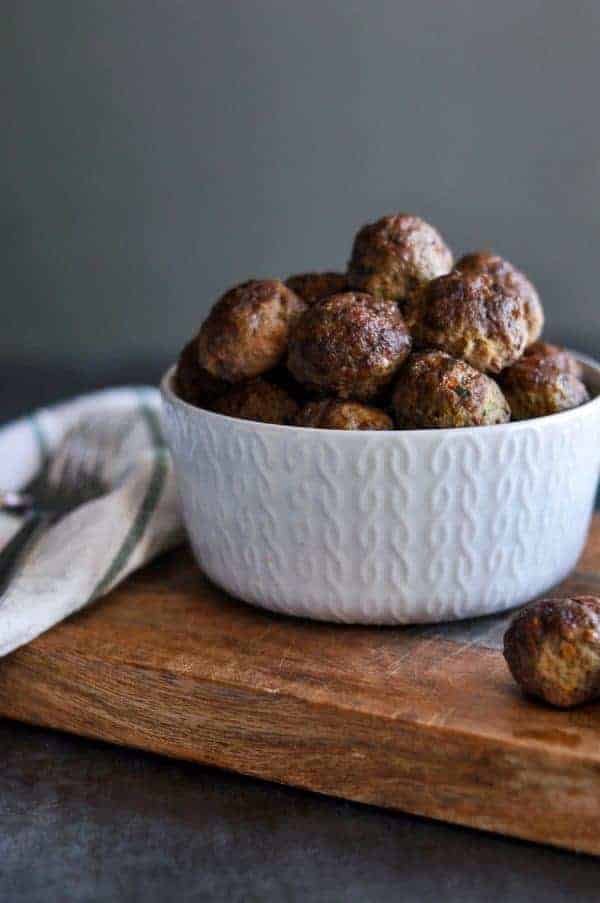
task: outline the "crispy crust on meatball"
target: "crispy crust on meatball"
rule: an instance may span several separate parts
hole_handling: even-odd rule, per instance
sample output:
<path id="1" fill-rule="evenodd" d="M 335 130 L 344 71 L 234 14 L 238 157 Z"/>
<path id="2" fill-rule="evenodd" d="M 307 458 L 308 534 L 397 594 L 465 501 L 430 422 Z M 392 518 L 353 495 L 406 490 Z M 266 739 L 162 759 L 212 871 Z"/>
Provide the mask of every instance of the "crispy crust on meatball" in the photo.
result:
<path id="1" fill-rule="evenodd" d="M 347 275 L 336 272 L 309 272 L 288 277 L 285 284 L 308 304 L 312 305 L 325 297 L 344 292 L 348 289 Z"/>
<path id="2" fill-rule="evenodd" d="M 363 226 L 356 235 L 348 267 L 348 281 L 352 288 L 378 296 L 401 301 L 420 285 L 451 270 L 453 263 L 453 255 L 437 230 L 417 216 L 403 213 L 384 217 L 375 222 Z"/>
<path id="3" fill-rule="evenodd" d="M 285 390 L 261 378 L 230 387 L 226 393 L 215 401 L 212 408 L 215 412 L 240 419 L 277 424 L 291 424 L 295 419 L 299 407 Z"/>
<path id="4" fill-rule="evenodd" d="M 205 407 L 210 406 L 212 402 L 229 388 L 228 384 L 216 378 L 201 367 L 198 358 L 198 350 L 197 337 L 194 337 L 183 349 L 179 357 L 175 378 L 175 387 L 178 395 L 185 401 L 199 407 Z"/>
<path id="5" fill-rule="evenodd" d="M 468 427 L 506 423 L 510 418 L 510 409 L 498 385 L 489 377 L 481 373 L 463 361 L 454 358 L 444 352 L 436 350 L 413 354 L 400 371 L 393 393 L 392 404 L 397 427 L 401 429 L 415 429 Z"/>
<path id="6" fill-rule="evenodd" d="M 251 280 L 231 289 L 217 301 L 200 330 L 198 337 L 198 355 L 200 365 L 213 376 L 229 383 L 236 383 L 261 375 L 274 367 L 285 356 L 290 330 L 307 307 L 305 302 L 279 280 Z"/>
<path id="7" fill-rule="evenodd" d="M 500 256 L 488 251 L 481 251 L 464 255 L 456 265 L 456 269 L 465 272 L 486 273 L 506 291 L 518 295 L 523 302 L 528 328 L 528 345 L 533 343 L 540 337 L 544 324 L 544 311 L 537 290 L 530 280 L 519 270 L 508 261 Z"/>
<path id="8" fill-rule="evenodd" d="M 551 358 L 554 365 L 563 372 L 570 373 L 581 380 L 583 373 L 583 368 L 579 361 L 575 358 L 564 348 L 542 341 L 537 341 L 526 349 L 525 356 L 527 357 L 534 356 L 539 359 L 542 358 L 546 359 Z"/>
<path id="9" fill-rule="evenodd" d="M 432 281 L 413 294 L 407 306 L 405 317 L 416 343 L 421 347 L 440 348 L 455 357 L 463 359 L 481 371 L 496 373 L 515 362 L 524 352 L 528 338 L 528 328 L 522 303 L 516 296 L 505 291 L 487 275 L 456 270 Z"/>
<path id="10" fill-rule="evenodd" d="M 533 349 L 500 375 L 499 381 L 510 405 L 514 420 L 523 420 L 550 415 L 576 407 L 589 400 L 589 394 L 583 382 L 575 375 L 577 362 L 566 352 L 556 349 L 557 353 L 546 354 L 544 349 L 538 349 L 535 353 Z"/>
<path id="11" fill-rule="evenodd" d="M 591 595 L 562 599 L 544 599 L 527 606 L 513 620 L 504 637 L 504 656 L 512 675 L 525 693 L 539 697 L 556 706 L 566 708 L 588 701 L 600 695 L 600 599 Z"/>
<path id="12" fill-rule="evenodd" d="M 373 399 L 383 387 L 388 384 L 409 353 L 412 341 L 395 302 L 365 294 L 349 292 L 331 296 L 311 307 L 298 322 L 291 336 L 288 360 L 288 367 L 294 377 L 310 389 L 344 398 L 363 400 Z"/>
<path id="13" fill-rule="evenodd" d="M 296 426 L 341 430 L 393 430 L 393 423 L 390 417 L 381 409 L 352 401 L 342 401 L 333 398 L 309 402 L 300 411 L 295 422 Z"/>

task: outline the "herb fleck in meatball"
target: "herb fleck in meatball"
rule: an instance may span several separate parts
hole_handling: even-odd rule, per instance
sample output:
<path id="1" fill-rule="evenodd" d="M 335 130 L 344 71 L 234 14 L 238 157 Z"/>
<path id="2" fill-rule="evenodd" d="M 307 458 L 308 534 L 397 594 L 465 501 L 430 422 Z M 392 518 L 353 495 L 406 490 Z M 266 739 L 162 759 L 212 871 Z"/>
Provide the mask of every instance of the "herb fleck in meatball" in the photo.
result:
<path id="1" fill-rule="evenodd" d="M 335 399 L 325 399 L 309 402 L 300 411 L 295 422 L 297 426 L 339 430 L 388 430 L 393 429 L 393 423 L 390 417 L 378 408 L 352 401 L 342 401 Z"/>
<path id="2" fill-rule="evenodd" d="M 226 393 L 216 400 L 212 407 L 215 412 L 240 419 L 277 424 L 289 424 L 295 419 L 298 407 L 295 401 L 281 388 L 260 378 L 245 383 L 236 385 L 228 389 Z"/>
<path id="3" fill-rule="evenodd" d="M 213 376 L 201 367 L 198 358 L 198 345 L 196 337 L 185 346 L 180 355 L 176 371 L 175 382 L 176 391 L 182 399 L 191 404 L 201 407 L 208 407 L 220 395 L 226 391 L 229 385 Z"/>
<path id="4" fill-rule="evenodd" d="M 524 352 L 528 338 L 528 328 L 522 303 L 516 296 L 505 291 L 487 275 L 455 270 L 451 273 L 433 280 L 411 296 L 405 315 L 408 325 L 412 330 L 415 343 L 422 347 L 440 348 L 455 357 L 463 359 L 479 370 L 497 373 L 517 360 Z"/>
<path id="5" fill-rule="evenodd" d="M 400 371 L 393 393 L 392 403 L 396 424 L 401 429 L 449 428 L 478 426 L 505 423 L 510 419 L 510 409 L 499 387 L 492 379 L 476 370 L 464 361 L 458 360 L 439 350 L 413 354 Z"/>
<path id="6" fill-rule="evenodd" d="M 365 294 L 348 292 L 327 297 L 307 310 L 292 332 L 288 358 L 288 367 L 294 377 L 310 389 L 345 398 L 364 400 L 372 399 L 392 378 L 409 353 L 411 345 L 411 338 L 395 302 Z"/>
<path id="7" fill-rule="evenodd" d="M 554 365 L 563 372 L 570 373 L 580 379 L 582 379 L 583 369 L 579 361 L 575 358 L 564 348 L 542 341 L 537 341 L 526 349 L 525 356 L 536 356 L 536 358 L 551 358 Z"/>
<path id="8" fill-rule="evenodd" d="M 504 655 L 511 673 L 524 692 L 541 698 L 558 707 L 569 707 L 588 701 L 600 695 L 600 599 L 589 595 L 563 599 L 544 599 L 527 606 L 515 618 L 504 636 Z"/>
<path id="9" fill-rule="evenodd" d="M 524 305 L 528 329 L 528 345 L 536 341 L 539 337 L 542 331 L 544 323 L 544 311 L 538 293 L 531 281 L 519 270 L 503 258 L 490 252 L 483 251 L 464 255 L 456 265 L 456 269 L 467 272 L 486 273 L 505 290 L 516 294 L 520 297 Z"/>
<path id="10" fill-rule="evenodd" d="M 217 301 L 200 330 L 198 337 L 198 356 L 200 365 L 213 376 L 229 383 L 236 383 L 261 375 L 274 367 L 285 355 L 291 328 L 306 309 L 306 304 L 297 295 L 278 280 L 251 280 L 230 290 Z"/>
<path id="11" fill-rule="evenodd" d="M 313 272 L 291 276 L 286 281 L 286 285 L 310 306 L 325 297 L 347 291 L 348 285 L 346 275 L 335 272 Z"/>
<path id="12" fill-rule="evenodd" d="M 589 395 L 585 386 L 577 375 L 577 363 L 567 352 L 540 342 L 538 348 L 533 348 L 519 360 L 501 374 L 499 380 L 511 408 L 513 419 L 522 420 L 545 416 L 576 407 L 589 400 Z M 552 350 L 547 354 L 548 346 Z"/>
<path id="13" fill-rule="evenodd" d="M 418 217 L 410 214 L 397 214 L 384 217 L 373 223 L 365 225 L 356 235 L 348 268 L 348 280 L 352 288 L 378 296 L 402 301 L 418 286 L 451 270 L 453 263 L 453 255 L 436 229 Z"/>

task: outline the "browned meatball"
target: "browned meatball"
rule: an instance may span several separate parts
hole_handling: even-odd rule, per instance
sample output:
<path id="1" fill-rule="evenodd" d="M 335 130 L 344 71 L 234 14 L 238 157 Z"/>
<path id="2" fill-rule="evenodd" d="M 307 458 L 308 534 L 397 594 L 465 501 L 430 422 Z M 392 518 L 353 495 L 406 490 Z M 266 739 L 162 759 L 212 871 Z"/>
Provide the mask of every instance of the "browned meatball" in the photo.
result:
<path id="1" fill-rule="evenodd" d="M 517 297 L 506 292 L 487 275 L 455 270 L 428 283 L 411 297 L 405 315 L 415 341 L 419 346 L 440 348 L 455 357 L 463 359 L 479 370 L 497 373 L 517 360 L 525 350 L 528 337 L 528 329 L 522 304 Z"/>
<path id="2" fill-rule="evenodd" d="M 364 400 L 372 399 L 389 381 L 410 352 L 411 338 L 395 302 L 365 294 L 348 292 L 331 296 L 317 303 L 306 312 L 292 332 L 288 358 L 288 368 L 296 379 L 311 389 L 345 398 Z"/>
<path id="3" fill-rule="evenodd" d="M 226 393 L 215 401 L 212 408 L 215 412 L 240 419 L 277 424 L 288 424 L 294 421 L 298 408 L 296 403 L 287 392 L 263 379 L 258 378 L 246 383 L 236 385 L 228 389 Z"/>
<path id="4" fill-rule="evenodd" d="M 298 426 L 339 430 L 388 430 L 393 429 L 393 423 L 390 417 L 381 409 L 352 401 L 342 401 L 335 399 L 325 399 L 309 402 L 300 411 L 294 423 Z"/>
<path id="5" fill-rule="evenodd" d="M 198 355 L 200 365 L 210 374 L 229 383 L 236 383 L 263 374 L 275 366 L 285 355 L 291 328 L 306 309 L 306 304 L 279 280 L 251 280 L 229 290 L 214 306 L 200 330 L 198 338 Z"/>
<path id="6" fill-rule="evenodd" d="M 566 708 L 588 701 L 600 695 L 600 599 L 591 595 L 563 599 L 544 599 L 527 606 L 515 618 L 504 636 L 504 655 L 511 673 L 524 692 L 539 697 L 556 706 Z"/>
<path id="7" fill-rule="evenodd" d="M 511 408 L 513 419 L 522 420 L 545 416 L 576 407 L 589 400 L 589 395 L 585 386 L 577 376 L 577 362 L 566 352 L 551 346 L 554 351 L 547 354 L 545 343 L 541 343 L 536 352 L 532 349 L 519 360 L 501 374 L 499 381 L 508 400 Z"/>
<path id="8" fill-rule="evenodd" d="M 311 305 L 328 296 L 346 291 L 348 287 L 347 278 L 345 274 L 334 272 L 311 272 L 290 276 L 286 281 L 286 285 L 307 303 Z"/>
<path id="9" fill-rule="evenodd" d="M 458 360 L 441 351 L 436 350 L 412 355 L 400 371 L 393 394 L 392 403 L 397 427 L 403 429 L 448 428 L 490 425 L 508 422 L 510 418 L 510 410 L 501 390 L 495 382 L 463 361 Z"/>
<path id="10" fill-rule="evenodd" d="M 503 290 L 517 295 L 523 301 L 528 328 L 528 337 L 527 344 L 530 345 L 538 339 L 542 331 L 544 323 L 544 314 L 542 305 L 537 291 L 531 282 L 523 273 L 502 257 L 487 251 L 482 251 L 464 255 L 456 265 L 456 269 L 466 272 L 487 273 Z"/>
<path id="11" fill-rule="evenodd" d="M 356 235 L 348 268 L 348 279 L 351 287 L 374 295 L 402 301 L 418 286 L 449 271 L 453 264 L 453 255 L 436 229 L 418 217 L 410 214 L 397 214 L 384 217 L 373 223 L 365 225 Z"/>
<path id="12" fill-rule="evenodd" d="M 297 382 L 287 368 L 285 361 L 282 361 L 277 367 L 270 371 L 265 376 L 271 384 L 283 389 L 289 395 L 301 406 L 314 398 L 314 393 L 309 393 L 304 386 Z"/>
<path id="13" fill-rule="evenodd" d="M 229 388 L 229 384 L 214 377 L 199 365 L 197 336 L 186 345 L 180 354 L 175 377 L 175 388 L 181 398 L 191 404 L 201 407 L 209 406 L 215 399 Z"/>
<path id="14" fill-rule="evenodd" d="M 570 373 L 580 379 L 583 373 L 583 368 L 579 361 L 575 358 L 564 348 L 542 341 L 537 341 L 526 349 L 525 356 L 535 356 L 538 358 L 552 358 L 553 363 L 557 368 L 563 372 Z"/>

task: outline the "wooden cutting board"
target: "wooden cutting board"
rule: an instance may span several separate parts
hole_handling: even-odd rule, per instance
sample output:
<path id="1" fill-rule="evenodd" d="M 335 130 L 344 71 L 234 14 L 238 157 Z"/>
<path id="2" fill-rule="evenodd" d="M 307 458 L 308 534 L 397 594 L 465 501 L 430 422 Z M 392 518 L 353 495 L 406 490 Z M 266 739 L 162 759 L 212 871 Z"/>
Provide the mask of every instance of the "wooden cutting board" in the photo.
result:
<path id="1" fill-rule="evenodd" d="M 100 602 L 0 662 L 0 715 L 208 764 L 328 794 L 592 853 L 600 853 L 600 703 L 564 713 L 524 699 L 512 681 L 499 651 L 508 616 L 430 628 L 370 628 L 327 625 L 277 617 L 235 601 L 212 586 L 195 567 L 187 550 L 177 551 L 147 568 Z M 560 592 L 600 592 L 600 516 L 596 517 L 584 557 Z"/>

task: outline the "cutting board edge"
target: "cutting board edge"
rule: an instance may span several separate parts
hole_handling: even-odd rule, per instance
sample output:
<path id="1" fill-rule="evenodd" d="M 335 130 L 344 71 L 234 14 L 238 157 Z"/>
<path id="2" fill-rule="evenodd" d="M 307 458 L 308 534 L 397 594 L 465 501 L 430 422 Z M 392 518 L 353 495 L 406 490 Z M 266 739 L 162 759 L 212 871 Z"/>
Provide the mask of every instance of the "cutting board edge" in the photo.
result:
<path id="1" fill-rule="evenodd" d="M 276 694 L 207 681 L 193 687 L 194 705 L 185 713 L 184 736 L 176 739 L 174 711 L 181 708 L 181 686 L 172 680 L 158 689 L 161 677 L 148 672 L 145 687 L 136 668 L 127 677 L 146 692 L 137 693 L 138 723 L 120 724 L 123 672 L 116 683 L 110 673 L 99 675 L 96 661 L 92 674 L 82 673 L 80 661 L 70 669 L 49 655 L 42 664 L 25 650 L 6 662 L 0 685 L 0 716 L 190 761 L 365 804 L 377 806 L 596 855 L 600 854 L 600 814 L 583 807 L 573 811 L 573 800 L 581 795 L 581 786 L 597 780 L 598 763 L 566 749 L 553 749 L 463 732 L 447 726 L 381 718 L 363 712 L 303 699 L 288 693 Z M 212 728 L 218 713 L 226 708 L 228 716 L 221 725 L 221 733 L 231 740 L 220 743 Z M 62 667 L 60 690 L 48 692 L 48 677 Z M 284 730 L 274 729 L 274 707 L 283 716 Z M 501 761 L 498 780 L 490 782 L 491 769 Z M 487 813 L 481 810 L 482 784 L 486 786 Z M 28 699 L 28 705 L 10 705 L 10 699 Z M 468 752 L 474 754 L 471 774 Z M 257 757 L 257 748 L 269 753 Z M 452 738 L 460 742 L 451 750 Z M 28 695 L 19 693 L 27 685 Z"/>

